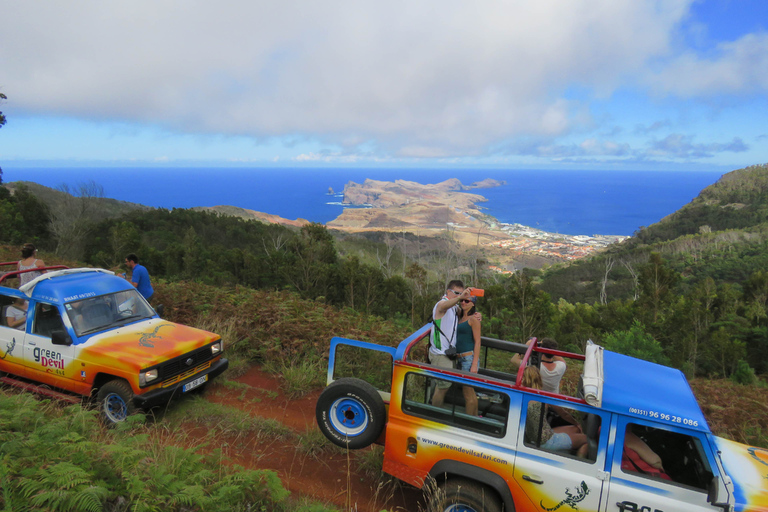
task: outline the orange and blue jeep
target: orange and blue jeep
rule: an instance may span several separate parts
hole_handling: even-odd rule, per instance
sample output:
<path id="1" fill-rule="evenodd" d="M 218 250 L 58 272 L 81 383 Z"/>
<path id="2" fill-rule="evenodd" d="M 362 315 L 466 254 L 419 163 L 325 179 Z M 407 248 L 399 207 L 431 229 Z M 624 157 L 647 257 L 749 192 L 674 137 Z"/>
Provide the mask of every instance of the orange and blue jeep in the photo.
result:
<path id="1" fill-rule="evenodd" d="M 327 380 L 329 384 L 318 399 L 316 410 L 318 426 L 327 438 L 339 446 L 358 449 L 376 442 L 384 445 L 383 471 L 418 488 L 434 485 L 432 509 L 448 512 L 483 511 L 580 512 L 768 511 L 768 450 L 744 445 L 713 436 L 684 375 L 677 370 L 608 351 L 589 343 L 585 355 L 570 353 L 483 337 L 478 373 L 438 368 L 427 363 L 423 348 L 432 326 L 426 325 L 394 348 L 342 338 L 332 339 Z M 544 404 L 531 410 L 563 408 L 576 418 L 589 443 L 586 458 L 569 451 L 548 450 L 541 446 L 541 435 L 525 435 L 530 403 Z M 522 386 L 523 369 L 529 364 L 539 365 L 542 353 L 564 357 L 570 366 L 583 368 L 579 384 L 571 385 L 572 396 Z M 660 458 L 663 470 L 649 471 L 647 466 L 635 463 L 625 440 L 635 437 Z M 463 388 L 472 386 L 479 401 L 478 415 L 465 413 Z M 431 404 L 432 389 L 439 383 L 450 386 L 441 407 Z M 511 360 L 514 354 L 522 354 L 522 363 L 515 365 Z"/>
<path id="2" fill-rule="evenodd" d="M 0 382 L 60 397 L 78 395 L 97 399 L 103 420 L 109 423 L 120 422 L 136 410 L 147 409 L 166 403 L 173 397 L 201 387 L 228 368 L 220 337 L 216 334 L 163 320 L 130 283 L 108 271 L 100 269 L 65 269 L 47 267 L 47 272 L 18 289 L 0 285 Z M 15 302 L 26 310 L 25 321 L 16 328 L 8 326 L 7 318 Z M 0 277 L 0 283 L 24 272 L 12 271 Z M 67 391 L 64 395 L 49 388 Z"/>

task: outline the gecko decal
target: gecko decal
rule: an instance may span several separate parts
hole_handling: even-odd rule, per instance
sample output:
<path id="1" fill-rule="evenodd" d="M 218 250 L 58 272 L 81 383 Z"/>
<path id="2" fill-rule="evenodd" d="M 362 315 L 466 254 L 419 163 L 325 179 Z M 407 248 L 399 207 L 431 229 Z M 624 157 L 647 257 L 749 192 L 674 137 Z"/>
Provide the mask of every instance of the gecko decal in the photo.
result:
<path id="1" fill-rule="evenodd" d="M 16 337 L 12 338 L 12 342 L 7 344 L 5 353 L 1 356 L 0 355 L 0 359 L 4 359 L 10 354 L 12 354 L 14 347 L 15 349 L 16 342 L 15 338 Z"/>
<path id="2" fill-rule="evenodd" d="M 145 347 L 154 348 L 154 342 L 157 341 L 153 338 L 161 339 L 163 338 L 157 335 L 160 328 L 167 326 L 171 327 L 171 324 L 161 324 L 155 328 L 152 332 L 146 333 L 142 333 L 139 341 L 139 345 Z"/>
<path id="3" fill-rule="evenodd" d="M 564 505 L 569 505 L 574 510 L 578 510 L 577 504 L 584 500 L 590 491 L 585 481 L 582 481 L 580 485 L 576 488 L 576 492 L 572 493 L 570 488 L 566 488 L 565 493 L 567 497 L 554 507 L 550 508 L 544 506 L 541 500 L 540 505 L 545 511 L 552 512 L 557 510 Z"/>

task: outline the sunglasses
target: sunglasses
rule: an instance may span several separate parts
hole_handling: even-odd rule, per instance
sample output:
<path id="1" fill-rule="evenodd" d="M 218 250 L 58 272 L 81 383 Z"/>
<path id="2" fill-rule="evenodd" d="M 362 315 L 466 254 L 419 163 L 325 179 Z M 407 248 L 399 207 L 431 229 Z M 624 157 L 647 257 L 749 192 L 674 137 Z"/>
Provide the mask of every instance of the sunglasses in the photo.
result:
<path id="1" fill-rule="evenodd" d="M 449 291 L 456 295 L 461 295 L 462 292 L 455 291 L 455 290 L 450 289 L 447 291 Z"/>
<path id="2" fill-rule="evenodd" d="M 459 302 L 464 303 L 472 303 L 474 302 L 470 299 L 463 299 Z"/>

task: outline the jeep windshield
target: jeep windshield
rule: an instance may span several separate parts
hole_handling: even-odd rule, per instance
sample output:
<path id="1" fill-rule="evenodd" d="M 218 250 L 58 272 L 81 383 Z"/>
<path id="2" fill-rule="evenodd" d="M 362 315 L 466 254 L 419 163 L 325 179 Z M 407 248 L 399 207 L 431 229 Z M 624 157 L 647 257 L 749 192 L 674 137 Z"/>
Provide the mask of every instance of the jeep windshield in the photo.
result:
<path id="1" fill-rule="evenodd" d="M 133 289 L 85 299 L 65 304 L 65 308 L 71 323 L 78 337 L 114 328 L 143 319 L 152 318 L 155 313 L 142 298 L 137 290 Z"/>

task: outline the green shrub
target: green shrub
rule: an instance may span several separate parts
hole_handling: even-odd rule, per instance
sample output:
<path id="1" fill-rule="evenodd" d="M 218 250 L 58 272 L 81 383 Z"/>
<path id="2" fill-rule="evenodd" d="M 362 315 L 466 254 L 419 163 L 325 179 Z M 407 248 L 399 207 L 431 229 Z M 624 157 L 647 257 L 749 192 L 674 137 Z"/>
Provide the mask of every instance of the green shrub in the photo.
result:
<path id="1" fill-rule="evenodd" d="M 662 345 L 645 331 L 645 327 L 640 322 L 636 321 L 628 331 L 615 331 L 607 335 L 603 341 L 603 348 L 609 350 L 648 361 L 664 365 L 668 365 L 668 358 L 664 355 Z"/>
<path id="2" fill-rule="evenodd" d="M 746 385 L 753 385 L 757 383 L 757 378 L 754 369 L 750 367 L 748 363 L 743 360 L 739 360 L 735 371 L 731 376 L 731 380 L 739 384 Z"/>

